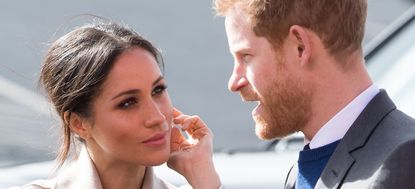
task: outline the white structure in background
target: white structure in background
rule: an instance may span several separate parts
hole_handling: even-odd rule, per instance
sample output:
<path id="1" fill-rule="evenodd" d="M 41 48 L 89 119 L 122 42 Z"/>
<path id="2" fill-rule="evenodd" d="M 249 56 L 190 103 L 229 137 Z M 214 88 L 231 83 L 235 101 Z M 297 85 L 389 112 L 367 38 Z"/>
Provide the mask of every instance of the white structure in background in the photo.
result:
<path id="1" fill-rule="evenodd" d="M 22 105 L 42 115 L 50 116 L 49 106 L 47 101 L 44 98 L 30 90 L 27 89 L 12 81 L 5 78 L 0 75 L 0 84 L 1 88 L 0 92 L 0 96 L 2 96 L 17 104 Z"/>

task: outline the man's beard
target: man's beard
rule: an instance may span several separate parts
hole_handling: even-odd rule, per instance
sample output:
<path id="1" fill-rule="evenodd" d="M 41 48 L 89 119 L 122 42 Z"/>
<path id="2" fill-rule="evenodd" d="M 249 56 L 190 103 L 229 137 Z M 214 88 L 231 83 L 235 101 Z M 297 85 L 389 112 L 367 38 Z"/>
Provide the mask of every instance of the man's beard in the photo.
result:
<path id="1" fill-rule="evenodd" d="M 261 101 L 263 108 L 262 114 L 258 114 L 253 117 L 256 123 L 255 131 L 258 137 L 265 140 L 280 138 L 302 130 L 309 120 L 311 115 L 311 90 L 306 89 L 310 89 L 302 83 L 289 75 L 285 78 L 271 81 L 270 85 L 268 85 L 268 90 L 259 100 Z"/>

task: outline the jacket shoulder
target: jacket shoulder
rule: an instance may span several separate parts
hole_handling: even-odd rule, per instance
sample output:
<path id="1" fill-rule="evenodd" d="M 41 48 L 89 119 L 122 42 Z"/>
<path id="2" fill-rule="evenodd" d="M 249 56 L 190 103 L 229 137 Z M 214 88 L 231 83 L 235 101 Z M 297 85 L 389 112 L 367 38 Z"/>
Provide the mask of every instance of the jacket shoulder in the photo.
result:
<path id="1" fill-rule="evenodd" d="M 415 139 L 404 142 L 398 146 L 385 161 L 381 167 L 381 175 L 376 182 L 375 188 L 404 188 L 410 186 L 415 186 L 415 171 L 414 173 L 415 167 Z"/>
<path id="2" fill-rule="evenodd" d="M 384 134 L 385 135 L 380 138 L 376 138 L 380 141 L 387 141 L 387 139 L 392 139 L 399 142 L 394 145 L 396 147 L 400 147 L 405 143 L 415 139 L 415 119 L 411 117 L 397 109 L 395 109 L 386 116 L 384 118 L 379 124 L 375 132 L 383 132 Z M 388 138 L 384 138 L 384 136 L 388 136 Z"/>
<path id="3" fill-rule="evenodd" d="M 36 180 L 22 186 L 18 187 L 12 187 L 8 189 L 54 189 L 55 187 L 56 179 L 53 179 L 49 180 Z"/>

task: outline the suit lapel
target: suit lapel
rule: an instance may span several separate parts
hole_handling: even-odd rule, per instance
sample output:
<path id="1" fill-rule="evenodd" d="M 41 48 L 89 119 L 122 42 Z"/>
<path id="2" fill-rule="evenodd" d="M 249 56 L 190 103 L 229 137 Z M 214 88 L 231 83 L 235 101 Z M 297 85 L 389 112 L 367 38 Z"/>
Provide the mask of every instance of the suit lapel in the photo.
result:
<path id="1" fill-rule="evenodd" d="M 396 107 L 383 89 L 369 102 L 369 103 L 356 120 L 341 141 L 333 154 L 329 160 L 318 181 L 315 187 L 316 189 L 335 188 L 339 188 L 342 184 L 348 172 L 356 160 L 351 155 L 352 152 L 363 147 L 373 131 L 374 131 L 379 122 L 390 112 L 396 108 Z"/>
<path id="2" fill-rule="evenodd" d="M 285 186 L 284 189 L 293 189 L 295 188 L 296 180 L 298 173 L 298 165 L 296 162 L 291 168 L 288 174 L 285 182 Z"/>
<path id="3" fill-rule="evenodd" d="M 339 184 L 341 184 L 343 179 L 352 166 L 355 161 L 356 160 L 352 157 L 350 155 L 346 148 L 339 148 L 341 149 L 336 149 L 326 166 L 316 184 L 315 188 L 318 189 L 334 188 L 338 188 Z"/>

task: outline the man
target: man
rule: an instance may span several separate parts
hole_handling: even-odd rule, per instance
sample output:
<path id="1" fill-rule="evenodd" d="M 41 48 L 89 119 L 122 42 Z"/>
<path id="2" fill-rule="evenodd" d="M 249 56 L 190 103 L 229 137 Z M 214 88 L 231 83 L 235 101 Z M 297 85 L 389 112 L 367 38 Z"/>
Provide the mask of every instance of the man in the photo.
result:
<path id="1" fill-rule="evenodd" d="M 301 152 L 297 163 L 291 170 L 286 181 L 286 188 L 407 188 L 415 186 L 415 120 L 396 109 L 393 103 L 384 90 L 380 90 L 374 85 L 365 68 L 361 44 L 364 32 L 367 4 L 366 0 L 344 0 L 338 1 L 324 0 L 215 0 L 215 7 L 217 14 L 225 17 L 225 24 L 230 50 L 234 58 L 234 68 L 229 83 L 229 89 L 234 92 L 239 92 L 244 101 L 253 101 L 259 103 L 251 113 L 256 123 L 256 133 L 260 139 L 272 139 L 282 137 L 299 131 L 303 133 L 307 144 Z"/>

